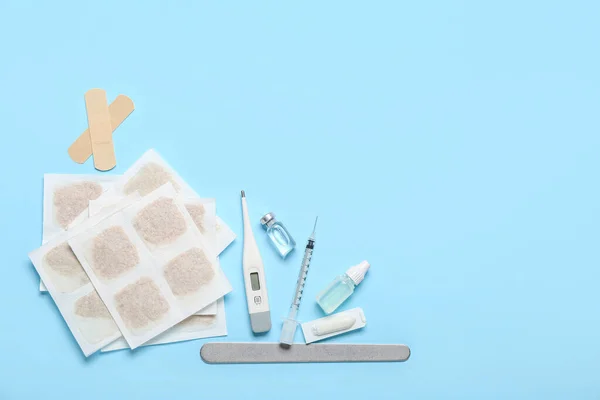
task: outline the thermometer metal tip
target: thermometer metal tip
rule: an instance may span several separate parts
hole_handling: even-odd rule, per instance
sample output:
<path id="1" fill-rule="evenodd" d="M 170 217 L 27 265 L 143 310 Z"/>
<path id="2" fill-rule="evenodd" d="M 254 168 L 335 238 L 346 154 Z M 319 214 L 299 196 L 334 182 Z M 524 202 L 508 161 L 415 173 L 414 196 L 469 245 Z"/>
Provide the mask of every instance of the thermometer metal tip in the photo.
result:
<path id="1" fill-rule="evenodd" d="M 243 189 L 241 192 L 241 197 L 245 197 L 245 192 Z"/>

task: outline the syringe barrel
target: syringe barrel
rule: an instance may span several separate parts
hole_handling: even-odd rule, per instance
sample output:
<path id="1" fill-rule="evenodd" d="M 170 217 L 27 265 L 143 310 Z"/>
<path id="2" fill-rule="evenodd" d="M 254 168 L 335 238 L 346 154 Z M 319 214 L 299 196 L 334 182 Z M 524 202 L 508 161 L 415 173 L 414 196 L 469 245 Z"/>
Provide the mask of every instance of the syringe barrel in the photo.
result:
<path id="1" fill-rule="evenodd" d="M 295 291 L 294 296 L 292 303 L 292 308 L 294 307 L 299 308 L 307 275 L 313 253 L 314 243 L 309 240 L 309 245 L 306 247 L 300 270 L 298 277 Z"/>

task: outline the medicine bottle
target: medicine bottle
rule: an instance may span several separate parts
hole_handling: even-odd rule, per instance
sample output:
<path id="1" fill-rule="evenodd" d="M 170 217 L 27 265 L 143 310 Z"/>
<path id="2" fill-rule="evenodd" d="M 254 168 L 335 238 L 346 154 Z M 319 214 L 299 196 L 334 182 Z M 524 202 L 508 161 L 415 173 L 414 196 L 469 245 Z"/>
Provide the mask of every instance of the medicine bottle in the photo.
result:
<path id="1" fill-rule="evenodd" d="M 328 287 L 318 294 L 316 298 L 317 302 L 326 314 L 329 314 L 336 310 L 348 297 L 353 294 L 355 288 L 364 278 L 367 271 L 370 267 L 370 264 L 366 261 L 362 261 L 361 263 L 348 269 L 345 274 L 336 277 L 332 283 Z"/>
<path id="2" fill-rule="evenodd" d="M 283 224 L 275 219 L 275 215 L 273 212 L 269 212 L 262 217 L 260 221 L 262 225 L 266 230 L 267 234 L 278 253 L 284 258 L 294 249 L 296 243 L 288 231 Z"/>

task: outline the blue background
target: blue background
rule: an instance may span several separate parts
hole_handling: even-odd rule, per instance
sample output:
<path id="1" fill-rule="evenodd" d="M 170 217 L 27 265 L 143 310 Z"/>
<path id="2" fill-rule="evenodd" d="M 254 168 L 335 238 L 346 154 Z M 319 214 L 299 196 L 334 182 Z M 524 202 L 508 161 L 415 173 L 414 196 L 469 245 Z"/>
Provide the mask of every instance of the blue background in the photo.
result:
<path id="1" fill-rule="evenodd" d="M 0 4 L 0 145 L 2 238 L 0 398 L 282 398 L 288 400 L 309 398 L 504 399 L 600 399 L 599 251 L 600 193 L 598 186 L 600 77 L 598 2 L 568 1 L 275 2 L 123 1 L 84 2 L 3 0 Z M 81 166 L 68 159 L 66 148 L 87 127 L 83 93 L 94 86 L 106 89 L 110 100 L 122 92 L 134 99 L 136 110 L 114 135 L 120 174 L 149 148 L 156 148 L 202 196 L 216 197 L 219 215 L 241 235 L 240 189 L 245 189 L 258 242 L 265 260 L 274 326 L 268 337 L 254 338 L 250 331 L 241 277 L 241 237 L 222 255 L 222 264 L 235 290 L 227 299 L 228 337 L 96 355 L 85 360 L 50 298 L 37 292 L 38 278 L 26 255 L 41 243 L 43 173 L 95 173 L 91 161 Z M 363 306 L 369 323 L 364 330 L 331 340 L 348 343 L 407 343 L 413 350 L 409 362 L 392 364 L 238 365 L 204 365 L 197 352 L 206 341 L 276 341 L 293 291 L 303 247 L 317 213 L 320 217 L 316 250 L 299 318 L 304 321 L 322 316 L 314 301 L 315 295 L 344 269 L 367 258 L 372 270 L 343 309 Z M 268 245 L 257 221 L 266 211 L 275 211 L 296 237 L 300 250 L 282 262 Z"/>

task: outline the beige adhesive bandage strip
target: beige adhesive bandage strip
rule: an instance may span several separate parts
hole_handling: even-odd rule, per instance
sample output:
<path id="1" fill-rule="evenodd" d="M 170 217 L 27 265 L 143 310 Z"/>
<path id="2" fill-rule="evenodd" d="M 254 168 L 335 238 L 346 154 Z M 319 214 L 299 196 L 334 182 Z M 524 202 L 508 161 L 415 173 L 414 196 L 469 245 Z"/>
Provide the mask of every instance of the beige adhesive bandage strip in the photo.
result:
<path id="1" fill-rule="evenodd" d="M 124 95 L 119 95 L 108 107 L 110 115 L 111 125 L 113 133 L 120 125 L 134 110 L 134 103 L 130 98 Z M 68 153 L 71 159 L 79 164 L 83 164 L 92 154 L 92 144 L 89 129 L 86 129 L 72 144 L 68 149 Z"/>
<path id="2" fill-rule="evenodd" d="M 116 161 L 112 137 L 112 129 L 106 96 L 106 92 L 101 89 L 92 89 L 85 93 L 85 99 L 90 137 L 92 145 L 92 150 L 94 157 L 94 167 L 101 171 L 106 171 L 116 167 Z"/>

